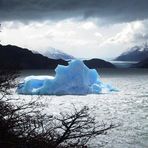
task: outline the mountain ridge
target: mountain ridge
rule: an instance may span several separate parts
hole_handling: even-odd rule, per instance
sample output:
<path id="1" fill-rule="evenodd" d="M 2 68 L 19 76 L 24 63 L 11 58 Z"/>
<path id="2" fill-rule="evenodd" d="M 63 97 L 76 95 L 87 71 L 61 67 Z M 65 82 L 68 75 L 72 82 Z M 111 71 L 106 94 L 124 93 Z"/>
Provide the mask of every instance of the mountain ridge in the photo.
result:
<path id="1" fill-rule="evenodd" d="M 116 66 L 111 63 L 101 59 L 94 58 L 89 60 L 84 60 L 82 61 L 86 64 L 85 65 L 92 69 L 92 68 L 96 68 L 94 69 L 98 68 L 116 68 L 114 67 Z M 102 66 L 103 64 L 103 67 Z"/>
<path id="2" fill-rule="evenodd" d="M 148 58 L 148 44 L 146 43 L 141 46 L 139 46 L 137 45 L 131 48 L 124 52 L 116 58 L 113 60 L 118 61 L 141 61 L 147 58 Z"/>
<path id="3" fill-rule="evenodd" d="M 0 45 L 0 68 L 3 69 L 54 69 L 56 68 L 58 64 L 65 65 L 69 64 L 66 61 L 62 60 L 58 60 L 50 59 L 42 55 L 37 53 L 33 53 L 32 51 L 25 48 L 17 47 L 19 46 L 9 45 L 4 45 L 6 46 Z"/>
<path id="4" fill-rule="evenodd" d="M 73 57 L 73 56 L 66 53 L 62 51 L 51 47 L 51 48 L 41 51 L 39 53 L 49 58 L 54 59 L 61 59 L 67 61 L 72 60 L 70 59 L 75 59 L 75 57 Z"/>
<path id="5" fill-rule="evenodd" d="M 136 64 L 135 64 L 131 67 L 138 68 L 148 68 L 148 58 L 145 59 L 141 61 Z"/>
<path id="6" fill-rule="evenodd" d="M 56 65 L 68 65 L 68 61 L 67 61 L 60 59 L 51 59 L 42 55 L 38 53 L 34 53 L 30 50 L 25 48 L 17 47 L 19 46 L 8 45 L 2 46 L 4 45 L 0 45 L 0 69 L 54 69 L 58 66 Z M 84 60 L 84 63 L 90 68 L 115 68 L 115 66 L 109 62 L 105 61 L 101 59 L 92 59 L 90 60 Z"/>

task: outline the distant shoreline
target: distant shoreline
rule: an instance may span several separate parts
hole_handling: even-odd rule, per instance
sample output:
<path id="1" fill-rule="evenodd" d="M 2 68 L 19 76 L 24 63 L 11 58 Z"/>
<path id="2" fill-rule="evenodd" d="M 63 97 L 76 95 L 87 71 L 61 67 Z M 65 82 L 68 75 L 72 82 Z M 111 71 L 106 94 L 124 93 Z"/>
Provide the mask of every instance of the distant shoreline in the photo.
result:
<path id="1" fill-rule="evenodd" d="M 113 64 L 118 68 L 129 68 L 134 64 L 138 63 L 138 61 L 108 61 Z"/>

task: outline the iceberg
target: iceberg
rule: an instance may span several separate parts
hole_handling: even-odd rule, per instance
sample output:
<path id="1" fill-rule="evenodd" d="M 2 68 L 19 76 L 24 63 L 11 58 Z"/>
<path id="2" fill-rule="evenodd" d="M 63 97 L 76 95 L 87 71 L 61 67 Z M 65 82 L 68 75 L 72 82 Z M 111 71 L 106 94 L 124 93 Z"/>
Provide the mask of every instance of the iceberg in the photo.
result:
<path id="1" fill-rule="evenodd" d="M 35 95 L 79 95 L 94 94 L 98 94 L 103 92 L 103 90 L 112 91 L 117 91 L 111 85 L 105 84 L 102 82 L 98 73 L 95 69 L 90 69 L 80 60 L 75 60 L 77 59 L 70 61 L 68 66 L 58 65 L 54 72 L 56 72 L 55 77 L 49 76 L 29 76 L 25 78 L 23 82 L 18 84 L 17 91 L 18 94 Z"/>

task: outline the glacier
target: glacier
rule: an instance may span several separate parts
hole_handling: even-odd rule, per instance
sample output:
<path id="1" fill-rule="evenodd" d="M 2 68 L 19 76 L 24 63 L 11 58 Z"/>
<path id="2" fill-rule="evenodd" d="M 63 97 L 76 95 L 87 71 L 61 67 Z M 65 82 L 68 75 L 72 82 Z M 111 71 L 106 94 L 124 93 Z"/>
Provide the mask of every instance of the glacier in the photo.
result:
<path id="1" fill-rule="evenodd" d="M 29 76 L 25 78 L 23 82 L 19 83 L 16 91 L 17 91 L 18 94 L 33 95 L 80 95 L 93 94 L 97 94 L 101 93 L 105 90 L 109 92 L 114 91 L 118 91 L 110 85 L 106 84 L 102 82 L 98 73 L 95 69 L 90 69 L 80 60 L 75 60 L 77 59 L 70 61 L 68 66 L 58 65 L 54 72 L 56 72 L 55 77 L 51 76 Z"/>

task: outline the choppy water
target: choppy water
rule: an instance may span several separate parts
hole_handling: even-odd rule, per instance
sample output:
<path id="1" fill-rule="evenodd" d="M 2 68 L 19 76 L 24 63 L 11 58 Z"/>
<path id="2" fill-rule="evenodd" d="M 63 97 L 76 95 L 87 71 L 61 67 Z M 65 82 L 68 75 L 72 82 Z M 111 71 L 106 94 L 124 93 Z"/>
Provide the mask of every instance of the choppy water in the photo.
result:
<path id="1" fill-rule="evenodd" d="M 46 96 L 41 98 L 40 102 L 46 105 L 44 112 L 48 113 L 57 114 L 61 111 L 71 111 L 73 104 L 78 108 L 80 108 L 85 105 L 89 106 L 91 110 L 93 115 L 95 115 L 98 121 L 102 121 L 110 123 L 120 124 L 120 126 L 108 132 L 108 134 L 101 136 L 94 140 L 94 144 L 89 147 L 99 147 L 100 142 L 104 148 L 148 148 L 148 70 L 138 70 L 134 69 L 130 70 L 123 70 L 99 70 L 101 74 L 102 81 L 111 84 L 120 90 L 119 92 L 115 93 L 95 95 L 79 96 Z"/>

